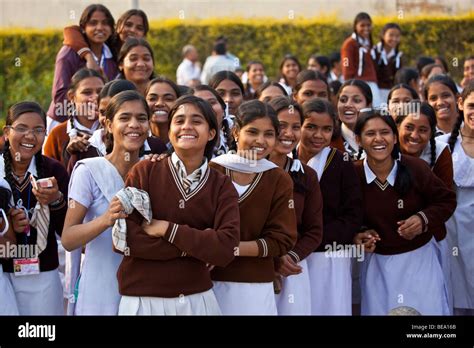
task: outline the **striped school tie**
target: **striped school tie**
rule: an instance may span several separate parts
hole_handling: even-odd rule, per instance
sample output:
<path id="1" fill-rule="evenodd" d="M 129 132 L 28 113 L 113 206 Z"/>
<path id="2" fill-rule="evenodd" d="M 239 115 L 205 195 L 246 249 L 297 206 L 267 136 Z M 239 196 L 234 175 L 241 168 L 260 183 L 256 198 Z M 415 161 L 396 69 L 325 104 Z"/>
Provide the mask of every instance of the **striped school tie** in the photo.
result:
<path id="1" fill-rule="evenodd" d="M 182 182 L 185 191 L 188 195 L 190 193 L 192 184 L 200 181 L 201 175 L 201 170 L 199 169 L 194 172 L 189 176 L 187 176 L 186 171 L 184 165 L 183 166 L 179 160 L 176 165 L 176 168 L 178 172 Z"/>
<path id="2" fill-rule="evenodd" d="M 36 243 L 38 247 L 38 253 L 40 253 L 46 248 L 47 244 L 47 238 L 49 229 L 50 215 L 50 211 L 48 205 L 43 205 L 37 202 L 31 219 L 29 224 L 34 227 L 37 231 L 37 241 Z"/>

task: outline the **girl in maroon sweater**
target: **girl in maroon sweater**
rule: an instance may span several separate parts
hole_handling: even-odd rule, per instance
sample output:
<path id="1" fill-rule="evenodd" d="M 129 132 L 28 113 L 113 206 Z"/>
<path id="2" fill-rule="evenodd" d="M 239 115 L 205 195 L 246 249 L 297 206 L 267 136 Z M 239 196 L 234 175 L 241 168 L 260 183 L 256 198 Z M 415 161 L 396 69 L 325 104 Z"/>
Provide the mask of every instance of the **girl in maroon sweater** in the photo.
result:
<path id="1" fill-rule="evenodd" d="M 378 107 L 381 101 L 379 95 L 379 89 L 377 83 L 377 77 L 374 59 L 375 55 L 371 52 L 373 44 L 371 35 L 372 29 L 372 21 L 370 15 L 362 11 L 355 16 L 352 35 L 345 40 L 341 48 L 341 59 L 342 63 L 344 80 L 357 79 L 365 81 L 370 86 L 373 95 L 374 105 Z"/>
<path id="2" fill-rule="evenodd" d="M 353 250 L 352 241 L 355 234 L 359 229 L 362 221 L 361 196 L 360 188 L 353 165 L 349 158 L 337 150 L 330 147 L 336 125 L 337 116 L 333 107 L 328 101 L 316 98 L 303 104 L 304 120 L 301 140 L 298 150 L 298 156 L 302 162 L 316 170 L 323 198 L 323 231 L 322 242 L 307 259 L 311 284 L 311 315 L 351 315 L 351 291 L 352 286 L 351 271 L 351 254 L 344 252 Z M 341 256 L 340 250 L 344 251 Z"/>
<path id="3" fill-rule="evenodd" d="M 274 99 L 269 103 L 277 113 L 280 126 L 280 130 L 276 146 L 270 155 L 270 160 L 286 171 L 292 178 L 294 185 L 294 197 L 298 228 L 298 239 L 296 245 L 285 255 L 276 260 L 276 270 L 282 278 L 282 292 L 276 296 L 278 315 L 311 315 L 311 295 L 309 273 L 306 259 L 319 245 L 322 239 L 322 197 L 316 172 L 312 168 L 298 161 L 295 149 L 301 138 L 301 126 L 303 122 L 303 109 L 289 97 L 280 96 Z M 288 156 L 292 152 L 292 157 Z"/>
<path id="4" fill-rule="evenodd" d="M 232 261 L 239 242 L 239 229 L 240 223 L 237 196 L 229 178 L 208 167 L 216 141 L 217 121 L 211 106 L 203 100 L 194 96 L 183 96 L 177 100 L 169 115 L 169 136 L 175 152 L 169 157 L 157 162 L 143 161 L 134 166 L 127 177 L 126 184 L 149 193 L 152 216 L 151 224 L 147 224 L 142 215 L 136 210 L 127 218 L 127 241 L 128 248 L 117 272 L 120 293 L 122 297 L 119 308 L 119 314 L 130 315 L 149 315 L 220 314 L 220 310 L 213 292 L 209 269 L 215 266 L 225 267 Z"/>
<path id="5" fill-rule="evenodd" d="M 357 162 L 356 166 L 363 192 L 364 202 L 364 231 L 358 234 L 354 239 L 357 244 L 362 244 L 369 253 L 366 257 L 361 272 L 361 288 L 362 300 L 361 313 L 367 315 L 385 315 L 392 309 L 399 306 L 411 306 L 424 315 L 444 315 L 449 314 L 447 291 L 440 260 L 438 246 L 434 237 L 439 229 L 444 229 L 444 224 L 454 211 L 456 204 L 455 194 L 437 177 L 431 171 L 423 160 L 409 156 L 400 156 L 397 141 L 398 132 L 392 117 L 382 116 L 379 112 L 371 110 L 361 113 L 355 128 L 357 139 L 368 156 L 362 161 Z"/>
<path id="6" fill-rule="evenodd" d="M 296 241 L 296 220 L 293 197 L 293 184 L 291 178 L 274 163 L 266 159 L 275 146 L 279 125 L 276 113 L 273 108 L 257 100 L 253 100 L 244 103 L 239 107 L 234 130 L 234 137 L 237 143 L 237 154 L 226 154 L 212 159 L 212 166 L 232 178 L 232 182 L 239 195 L 240 229 L 240 242 L 235 259 L 226 267 L 217 267 L 211 272 L 214 283 L 214 290 L 223 314 L 236 315 L 273 315 L 277 314 L 273 285 L 275 275 L 274 258 L 286 255 L 292 250 Z"/>

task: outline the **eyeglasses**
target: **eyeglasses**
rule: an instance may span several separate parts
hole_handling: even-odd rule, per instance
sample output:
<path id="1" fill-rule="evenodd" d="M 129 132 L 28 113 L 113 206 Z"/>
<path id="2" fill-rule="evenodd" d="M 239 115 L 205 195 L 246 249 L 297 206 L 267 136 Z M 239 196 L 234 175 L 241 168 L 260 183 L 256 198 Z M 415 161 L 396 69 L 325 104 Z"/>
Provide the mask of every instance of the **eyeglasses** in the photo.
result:
<path id="1" fill-rule="evenodd" d="M 33 135 L 38 136 L 44 136 L 46 133 L 46 129 L 42 127 L 37 127 L 32 129 L 26 128 L 28 127 L 19 126 L 15 127 L 11 126 L 7 126 L 7 128 L 13 129 L 16 132 L 22 135 L 26 135 L 30 133 L 30 131 Z"/>

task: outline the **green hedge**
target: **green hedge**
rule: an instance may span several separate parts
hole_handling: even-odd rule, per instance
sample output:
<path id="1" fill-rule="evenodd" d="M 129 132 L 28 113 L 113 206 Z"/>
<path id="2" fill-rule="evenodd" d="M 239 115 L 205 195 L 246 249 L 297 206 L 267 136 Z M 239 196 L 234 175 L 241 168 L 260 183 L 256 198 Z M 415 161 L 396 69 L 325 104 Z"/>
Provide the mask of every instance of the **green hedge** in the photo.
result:
<path id="1" fill-rule="evenodd" d="M 285 53 L 294 53 L 304 65 L 309 55 L 315 53 L 328 54 L 339 49 L 343 41 L 351 32 L 351 24 L 329 19 L 281 21 L 261 19 L 257 20 L 234 20 L 211 20 L 196 22 L 174 20 L 163 22 L 153 22 L 148 38 L 154 49 L 157 73 L 162 74 L 174 79 L 177 66 L 181 60 L 180 53 L 183 46 L 188 43 L 194 44 L 200 52 L 202 62 L 211 49 L 213 38 L 223 34 L 230 38 L 229 47 L 231 52 L 237 55 L 243 64 L 249 60 L 256 59 L 263 61 L 268 76 L 275 77 L 278 73 L 279 61 Z M 47 108 L 51 99 L 51 88 L 54 71 L 55 57 L 61 46 L 63 32 L 56 30 L 2 30 L 0 34 L 1 49 L 0 54 L 1 69 L 0 74 L 0 111 L 3 119 L 7 107 L 15 102 L 28 99 L 37 101 Z M 423 54 L 433 56 L 440 54 L 446 57 L 451 66 L 451 74 L 458 79 L 462 76 L 463 58 L 474 53 L 474 39 L 473 34 L 474 14 L 462 17 L 440 18 L 416 18 L 400 20 L 393 18 L 375 18 L 373 36 L 375 42 L 382 26 L 389 21 L 397 21 L 404 31 L 401 48 L 404 53 L 406 65 L 413 65 L 416 57 Z M 456 58 L 459 66 L 455 68 Z"/>

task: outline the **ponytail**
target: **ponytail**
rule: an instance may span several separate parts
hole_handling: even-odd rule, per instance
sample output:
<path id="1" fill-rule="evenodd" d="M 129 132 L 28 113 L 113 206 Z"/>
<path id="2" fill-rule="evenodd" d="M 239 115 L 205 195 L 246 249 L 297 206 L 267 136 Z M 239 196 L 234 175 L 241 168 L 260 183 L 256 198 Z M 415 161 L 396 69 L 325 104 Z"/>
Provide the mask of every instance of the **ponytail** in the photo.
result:
<path id="1" fill-rule="evenodd" d="M 463 121 L 463 112 L 459 112 L 458 118 L 454 127 L 452 131 L 448 140 L 448 144 L 450 148 L 451 152 L 453 152 L 457 139 L 459 135 L 461 125 Z"/>

